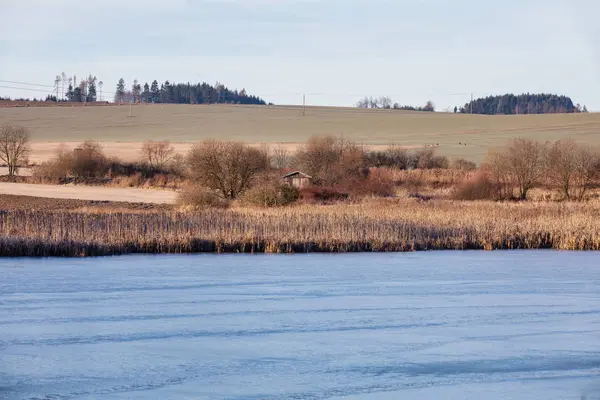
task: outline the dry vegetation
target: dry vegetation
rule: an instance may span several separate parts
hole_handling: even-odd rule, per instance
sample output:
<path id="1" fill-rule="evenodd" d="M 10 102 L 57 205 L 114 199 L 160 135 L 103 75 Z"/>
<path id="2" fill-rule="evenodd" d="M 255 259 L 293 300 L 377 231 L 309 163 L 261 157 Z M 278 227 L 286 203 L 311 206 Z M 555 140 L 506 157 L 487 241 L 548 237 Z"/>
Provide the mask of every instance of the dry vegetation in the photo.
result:
<path id="1" fill-rule="evenodd" d="M 31 131 L 34 142 L 76 142 L 83 138 L 108 142 L 137 142 L 130 146 L 134 153 L 138 152 L 141 143 L 147 140 L 164 140 L 192 143 L 211 138 L 243 141 L 249 143 L 303 143 L 312 135 L 343 135 L 347 139 L 366 145 L 381 145 L 400 144 L 410 147 L 435 146 L 439 154 L 452 158 L 460 157 L 479 162 L 483 160 L 489 147 L 502 145 L 509 139 L 519 137 L 554 141 L 569 137 L 581 143 L 600 144 L 600 114 L 590 113 L 504 116 L 460 115 L 441 113 L 408 112 L 393 110 L 369 110 L 353 108 L 308 107 L 304 117 L 301 107 L 282 106 L 184 105 L 136 105 L 133 109 L 133 118 L 129 118 L 129 106 L 93 107 L 46 107 L 0 108 L 0 122 L 24 125 Z M 123 143 L 113 147 L 118 152 L 129 144 Z M 32 159 L 39 159 L 33 153 Z"/>
<path id="2" fill-rule="evenodd" d="M 148 141 L 140 147 L 138 161 L 131 163 L 108 157 L 98 142 L 86 141 L 74 149 L 60 148 L 52 159 L 35 168 L 33 177 L 25 179 L 61 183 L 159 187 L 179 190 L 179 203 L 171 208 L 140 210 L 120 206 L 44 209 L 3 207 L 0 198 L 0 253 L 4 255 L 66 256 L 138 253 L 223 252 L 282 252 L 403 251 L 439 249 L 516 249 L 539 248 L 600 250 L 600 233 L 596 221 L 600 207 L 597 190 L 600 186 L 600 150 L 568 140 L 544 142 L 518 138 L 490 150 L 479 169 L 472 161 L 460 158 L 450 159 L 431 148 L 408 150 L 404 147 L 393 146 L 380 150 L 367 149 L 355 142 L 332 136 L 313 136 L 294 152 L 271 146 L 254 147 L 242 142 L 207 140 L 197 143 L 185 156 L 177 153 L 169 142 Z M 280 178 L 289 169 L 304 171 L 312 176 L 312 184 L 296 188 Z"/>
<path id="3" fill-rule="evenodd" d="M 600 250 L 600 236 L 596 219 L 600 212 L 600 203 L 515 203 L 432 201 L 381 199 L 354 204 L 341 204 L 329 206 L 298 206 L 272 209 L 242 208 L 231 210 L 209 209 L 191 213 L 157 210 L 146 212 L 107 208 L 103 209 L 47 211 L 24 210 L 0 211 L 0 253 L 5 256 L 77 256 L 134 253 L 231 252 L 341 252 L 364 251 L 403 251 L 445 249 L 510 249 L 549 248 L 569 250 Z"/>

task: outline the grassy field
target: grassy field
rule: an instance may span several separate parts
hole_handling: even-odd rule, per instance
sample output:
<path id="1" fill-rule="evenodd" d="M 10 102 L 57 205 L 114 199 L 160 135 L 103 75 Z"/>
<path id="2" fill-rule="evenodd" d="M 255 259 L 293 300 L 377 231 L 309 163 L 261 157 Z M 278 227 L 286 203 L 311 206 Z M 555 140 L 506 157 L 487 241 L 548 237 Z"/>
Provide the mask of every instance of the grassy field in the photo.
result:
<path id="1" fill-rule="evenodd" d="M 158 140 L 167 139 L 173 142 L 188 143 L 208 138 L 241 140 L 250 143 L 285 143 L 292 145 L 303 142 L 312 135 L 340 135 L 367 145 L 384 145 L 395 144 L 413 147 L 436 146 L 440 154 L 452 157 L 463 157 L 479 162 L 490 147 L 502 145 L 510 138 L 523 137 L 545 140 L 554 140 L 569 137 L 581 142 L 600 144 L 600 113 L 500 116 L 466 115 L 442 113 L 408 112 L 389 110 L 367 110 L 351 108 L 308 107 L 304 117 L 301 107 L 285 106 L 181 105 L 135 105 L 130 118 L 130 106 L 120 106 L 68 107 L 34 107 L 0 108 L 0 123 L 22 124 L 30 129 L 40 151 L 52 146 L 49 142 L 77 142 L 90 139 L 121 144 L 112 146 L 122 154 L 139 151 L 140 142 L 151 139 Z"/>

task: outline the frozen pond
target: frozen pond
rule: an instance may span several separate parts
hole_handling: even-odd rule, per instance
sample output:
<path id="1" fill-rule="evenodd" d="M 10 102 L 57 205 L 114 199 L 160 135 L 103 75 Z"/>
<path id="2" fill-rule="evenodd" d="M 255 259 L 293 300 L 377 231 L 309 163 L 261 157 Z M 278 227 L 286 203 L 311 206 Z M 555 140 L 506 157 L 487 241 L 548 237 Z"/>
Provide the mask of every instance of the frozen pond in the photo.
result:
<path id="1" fill-rule="evenodd" d="M 406 254 L 258 255 L 131 256 L 91 259 L 0 259 L 0 399 L 500 399 L 600 399 L 600 253 L 533 251 L 527 252 L 435 252 Z"/>

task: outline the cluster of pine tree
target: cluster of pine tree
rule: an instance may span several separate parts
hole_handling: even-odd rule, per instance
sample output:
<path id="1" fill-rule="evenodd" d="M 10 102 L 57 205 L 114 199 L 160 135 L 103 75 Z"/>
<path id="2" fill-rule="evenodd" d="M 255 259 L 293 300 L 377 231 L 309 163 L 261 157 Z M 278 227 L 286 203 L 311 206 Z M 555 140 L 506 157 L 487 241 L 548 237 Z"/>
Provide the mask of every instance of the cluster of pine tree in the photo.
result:
<path id="1" fill-rule="evenodd" d="M 572 99 L 566 96 L 551 94 L 528 94 L 519 95 L 509 94 L 498 96 L 490 96 L 474 100 L 473 102 L 467 103 L 462 108 L 455 107 L 455 112 L 491 115 L 502 114 L 508 115 L 517 114 L 537 114 L 560 113 L 568 113 L 587 112 L 587 108 L 578 104 L 574 105 Z"/>
<path id="2" fill-rule="evenodd" d="M 65 93 L 66 101 L 70 102 L 97 102 L 97 85 L 102 86 L 102 81 L 98 82 L 98 79 L 94 76 L 91 75 L 87 78 L 82 80 L 78 86 L 74 87 L 71 79 L 69 79 L 69 84 L 67 92 Z M 47 101 L 65 101 L 64 99 L 59 99 L 55 96 L 48 96 Z"/>
<path id="3" fill-rule="evenodd" d="M 114 101 L 118 103 L 152 103 L 175 104 L 243 104 L 266 105 L 265 101 L 257 96 L 248 95 L 245 88 L 238 92 L 237 90 L 231 90 L 218 82 L 213 86 L 207 83 L 195 84 L 171 83 L 167 81 L 159 85 L 158 81 L 154 80 L 151 84 L 146 83 L 142 86 L 136 79 L 133 83 L 130 90 L 127 90 L 125 81 L 122 77 L 117 84 Z"/>

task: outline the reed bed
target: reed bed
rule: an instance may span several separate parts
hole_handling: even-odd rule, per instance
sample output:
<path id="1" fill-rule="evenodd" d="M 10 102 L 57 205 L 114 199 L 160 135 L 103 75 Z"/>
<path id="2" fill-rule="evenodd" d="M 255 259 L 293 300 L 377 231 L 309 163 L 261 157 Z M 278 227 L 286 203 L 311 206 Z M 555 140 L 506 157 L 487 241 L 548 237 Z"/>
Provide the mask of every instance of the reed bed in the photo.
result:
<path id="1" fill-rule="evenodd" d="M 103 210 L 99 211 L 43 211 L 26 210 L 0 211 L 0 256 L 97 256 L 136 253 L 196 253 L 200 252 L 281 253 L 403 251 L 457 249 L 531 249 L 600 250 L 600 203 L 515 203 L 395 200 L 377 200 L 358 204 L 344 204 L 328 206 L 300 206 L 276 209 L 239 208 L 232 210 L 210 210 L 194 213 L 158 210 L 149 212 Z"/>

